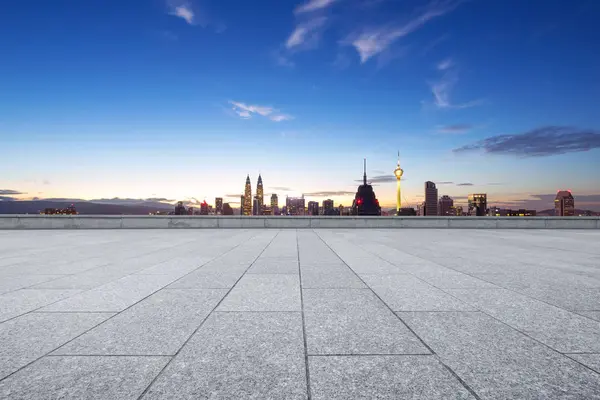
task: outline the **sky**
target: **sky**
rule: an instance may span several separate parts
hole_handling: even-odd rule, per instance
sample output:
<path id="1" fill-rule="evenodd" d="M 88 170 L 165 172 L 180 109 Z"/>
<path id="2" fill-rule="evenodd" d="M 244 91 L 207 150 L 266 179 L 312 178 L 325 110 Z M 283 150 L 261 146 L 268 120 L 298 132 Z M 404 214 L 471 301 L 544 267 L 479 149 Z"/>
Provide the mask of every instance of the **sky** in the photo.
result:
<path id="1" fill-rule="evenodd" d="M 424 181 L 437 182 L 440 196 L 447 193 L 461 205 L 469 193 L 487 193 L 489 206 L 552 208 L 552 198 L 559 189 L 572 189 L 577 208 L 600 210 L 600 126 L 598 99 L 600 95 L 600 2 L 593 0 L 498 1 L 488 0 L 259 0 L 252 2 L 237 0 L 37 0 L 4 2 L 0 15 L 0 176 L 0 201 L 58 198 L 97 199 L 105 198 L 209 201 L 222 196 L 236 207 L 248 174 L 254 187 L 260 172 L 268 195 L 276 192 L 279 197 L 304 195 L 310 200 L 332 199 L 349 206 L 362 178 L 363 158 L 367 158 L 367 173 L 382 206 L 395 207 L 396 182 L 393 173 L 399 155 L 405 178 L 402 182 L 403 206 L 415 206 L 423 200 Z"/>

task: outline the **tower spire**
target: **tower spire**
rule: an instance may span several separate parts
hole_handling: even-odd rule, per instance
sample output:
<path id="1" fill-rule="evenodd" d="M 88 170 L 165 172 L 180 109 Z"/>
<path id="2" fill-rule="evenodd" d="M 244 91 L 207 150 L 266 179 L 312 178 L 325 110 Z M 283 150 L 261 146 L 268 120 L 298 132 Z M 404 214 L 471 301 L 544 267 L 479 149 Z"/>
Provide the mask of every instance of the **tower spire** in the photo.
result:
<path id="1" fill-rule="evenodd" d="M 363 184 L 365 185 L 367 184 L 366 167 L 366 158 L 364 158 L 364 167 Z"/>

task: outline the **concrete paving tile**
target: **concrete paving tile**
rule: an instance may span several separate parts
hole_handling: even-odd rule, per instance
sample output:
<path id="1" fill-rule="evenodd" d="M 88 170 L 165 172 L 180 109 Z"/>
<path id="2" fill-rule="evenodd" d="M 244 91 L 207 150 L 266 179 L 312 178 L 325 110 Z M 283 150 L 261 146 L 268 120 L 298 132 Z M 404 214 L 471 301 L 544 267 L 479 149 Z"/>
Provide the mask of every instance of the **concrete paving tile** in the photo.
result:
<path id="1" fill-rule="evenodd" d="M 335 313 L 315 313 L 311 312 L 305 313 L 305 320 L 308 354 L 427 354 L 431 353 L 389 309 L 384 311 L 370 313 L 362 311 Z"/>
<path id="2" fill-rule="evenodd" d="M 267 258 L 260 257 L 250 268 L 248 271 L 249 274 L 297 274 L 299 270 L 299 264 L 297 260 L 292 258 L 287 259 Z"/>
<path id="3" fill-rule="evenodd" d="M 480 312 L 454 312 L 442 313 L 420 312 L 404 312 L 398 314 L 436 353 L 444 363 L 457 373 L 482 399 L 556 399 L 560 398 L 581 399 L 598 399 L 600 391 L 600 376 L 565 356 L 558 353 L 502 323 Z"/>
<path id="4" fill-rule="evenodd" d="M 35 289 L 20 289 L 20 290 L 0 295 L 0 322 L 7 320 L 14 317 L 34 310 L 54 302 L 76 295 L 81 290 L 75 290 Z"/>
<path id="5" fill-rule="evenodd" d="M 600 374 L 600 354 L 566 354 L 570 357 L 576 360 L 590 368 L 596 372 Z"/>
<path id="6" fill-rule="evenodd" d="M 233 271 L 229 270 L 219 271 L 212 271 L 202 268 L 200 269 L 180 278 L 167 287 L 170 289 L 181 289 L 224 288 L 232 288 L 238 280 L 243 275 L 244 271 Z"/>
<path id="7" fill-rule="evenodd" d="M 72 399 L 76 400 L 99 399 L 137 399 L 168 361 L 170 357 L 45 357 L 8 378 L 0 383 L 0 398 L 13 400 L 50 399 Z"/>
<path id="8" fill-rule="evenodd" d="M 201 267 L 212 259 L 211 258 L 198 256 L 194 257 L 181 257 L 168 260 L 154 266 L 137 271 L 136 274 L 153 275 L 168 275 L 176 277 L 179 277 L 189 273 Z"/>
<path id="9" fill-rule="evenodd" d="M 600 288 L 573 287 L 560 284 L 549 285 L 539 284 L 534 284 L 526 288 L 519 290 L 519 292 L 525 295 L 557 306 L 569 310 L 600 310 Z"/>
<path id="10" fill-rule="evenodd" d="M 301 265 L 302 281 L 303 288 L 366 288 L 366 286 L 351 270 L 346 267 L 342 268 L 328 269 L 324 268 L 320 270 L 315 268 L 307 268 Z"/>
<path id="11" fill-rule="evenodd" d="M 44 282 L 35 286 L 34 288 L 57 289 L 74 289 L 87 290 L 104 285 L 108 283 L 119 279 L 130 274 L 129 272 L 118 269 L 111 266 L 97 268 L 73 275 L 68 275 L 61 278 L 50 281 Z"/>
<path id="12" fill-rule="evenodd" d="M 57 350 L 52 354 L 57 355 L 174 355 L 194 331 L 208 315 L 227 292 L 227 289 L 179 290 L 162 290 L 158 292 Z"/>
<path id="13" fill-rule="evenodd" d="M 270 274 L 246 274 L 226 297 L 217 309 L 219 311 L 301 311 L 300 286 L 298 275 Z"/>
<path id="14" fill-rule="evenodd" d="M 398 266 L 376 257 L 372 256 L 373 257 L 349 258 L 344 257 L 344 260 L 348 266 L 355 272 L 360 275 L 363 274 L 406 274 L 407 271 Z"/>
<path id="15" fill-rule="evenodd" d="M 300 313 L 217 313 L 212 314 L 150 388 L 144 399 L 179 399 L 202 398 L 227 399 L 307 399 L 305 358 L 302 331 L 302 319 Z"/>
<path id="16" fill-rule="evenodd" d="M 565 310 L 505 289 L 448 289 L 449 292 L 468 303 L 557 350 L 561 352 L 591 352 L 600 351 L 600 323 Z"/>
<path id="17" fill-rule="evenodd" d="M 94 311 L 119 312 L 134 304 L 158 290 L 171 283 L 173 279 L 167 276 L 157 275 L 130 275 L 88 291 L 83 292 L 43 308 L 42 311 Z"/>
<path id="18" fill-rule="evenodd" d="M 114 314 L 106 313 L 30 313 L 0 324 L 0 359 L 2 360 L 0 370 L 0 379 L 55 349 L 89 329 L 99 324 Z"/>
<path id="19" fill-rule="evenodd" d="M 577 314 L 580 314 L 588 317 L 597 321 L 600 321 L 600 311 L 576 311 Z"/>
<path id="20" fill-rule="evenodd" d="M 2 294 L 13 291 L 32 286 L 45 282 L 55 280 L 60 278 L 65 275 L 24 275 L 22 276 L 11 276 L 3 277 L 0 281 L 0 294 Z"/>
<path id="21" fill-rule="evenodd" d="M 322 357 L 309 357 L 310 383 L 313 400 L 362 399 L 472 399 L 474 398 L 449 371 L 432 356 L 382 356 L 338 357 L 332 356 Z"/>
<path id="22" fill-rule="evenodd" d="M 370 289 L 354 289 L 345 288 L 341 289 L 303 289 L 304 312 L 330 313 L 349 312 L 358 312 L 362 311 L 366 313 L 389 311 L 385 305 L 377 297 Z"/>
<path id="23" fill-rule="evenodd" d="M 474 311 L 476 308 L 410 275 L 397 275 L 363 275 L 361 276 L 373 291 L 394 311 Z"/>
<path id="24" fill-rule="evenodd" d="M 412 272 L 414 275 L 432 285 L 441 289 L 448 288 L 497 288 L 498 286 L 480 279 L 455 271 L 445 269 L 442 271 L 420 270 Z"/>

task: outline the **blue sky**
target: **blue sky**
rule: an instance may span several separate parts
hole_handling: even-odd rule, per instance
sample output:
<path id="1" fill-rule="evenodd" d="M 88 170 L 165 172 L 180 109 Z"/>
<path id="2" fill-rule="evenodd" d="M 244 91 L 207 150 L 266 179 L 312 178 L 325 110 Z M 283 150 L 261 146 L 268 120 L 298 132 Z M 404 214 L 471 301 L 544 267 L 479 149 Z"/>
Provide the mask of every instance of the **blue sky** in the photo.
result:
<path id="1" fill-rule="evenodd" d="M 241 194 L 247 173 L 254 183 L 260 171 L 268 193 L 306 195 L 317 200 L 329 197 L 348 205 L 362 175 L 362 157 L 368 157 L 368 171 L 382 204 L 394 206 L 395 183 L 390 179 L 399 149 L 406 179 L 402 185 L 408 206 L 422 201 L 423 181 L 453 182 L 439 185 L 439 193 L 456 197 L 459 203 L 468 193 L 487 192 L 492 204 L 544 206 L 549 201 L 540 196 L 571 188 L 579 205 L 600 210 L 600 139 L 597 101 L 600 91 L 599 1 L 590 1 L 330 0 L 288 1 L 178 0 L 38 0 L 6 2 L 0 15 L 0 94 L 0 192 L 6 198 L 132 198 L 199 199 Z"/>

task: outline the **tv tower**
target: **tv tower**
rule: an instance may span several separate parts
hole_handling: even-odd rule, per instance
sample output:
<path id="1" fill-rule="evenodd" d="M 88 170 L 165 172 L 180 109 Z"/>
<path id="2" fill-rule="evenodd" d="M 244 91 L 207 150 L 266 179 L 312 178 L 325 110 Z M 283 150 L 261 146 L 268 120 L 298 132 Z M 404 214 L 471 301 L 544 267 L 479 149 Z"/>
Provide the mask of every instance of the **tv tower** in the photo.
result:
<path id="1" fill-rule="evenodd" d="M 395 170 L 394 171 L 394 175 L 396 176 L 397 182 L 397 214 L 399 214 L 401 207 L 401 179 L 403 175 L 403 169 L 400 167 L 399 152 L 398 150 L 398 157 L 397 166 Z"/>

